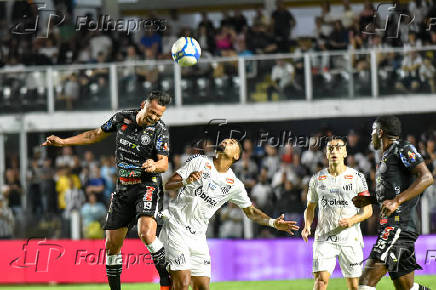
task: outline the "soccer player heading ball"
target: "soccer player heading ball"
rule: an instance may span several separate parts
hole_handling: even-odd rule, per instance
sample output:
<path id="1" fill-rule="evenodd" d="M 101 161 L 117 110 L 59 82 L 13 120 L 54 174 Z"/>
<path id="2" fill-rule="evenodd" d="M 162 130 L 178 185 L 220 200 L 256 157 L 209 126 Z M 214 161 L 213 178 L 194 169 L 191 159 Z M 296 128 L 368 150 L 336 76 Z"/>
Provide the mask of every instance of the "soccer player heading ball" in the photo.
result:
<path id="1" fill-rule="evenodd" d="M 341 139 L 331 139 L 326 146 L 326 155 L 330 166 L 318 172 L 310 180 L 307 198 L 307 208 L 305 212 L 305 226 L 302 232 L 303 239 L 307 242 L 311 231 L 311 225 L 314 218 L 315 209 L 318 205 L 318 223 L 315 234 L 315 239 L 313 245 L 313 272 L 315 279 L 314 289 L 320 290 L 327 289 L 328 281 L 336 265 L 336 257 L 338 257 L 342 272 L 347 282 L 348 289 L 358 289 L 358 280 L 362 272 L 363 249 L 363 240 L 360 228 L 360 222 L 372 216 L 372 205 L 367 205 L 360 211 L 353 205 L 352 198 L 358 195 L 369 195 L 365 177 L 355 169 L 347 167 L 344 163 L 347 153 L 345 142 Z"/>
<path id="2" fill-rule="evenodd" d="M 161 289 L 169 289 L 170 284 L 169 275 L 165 268 L 165 252 L 162 244 L 156 236 L 157 224 L 157 214 L 163 207 L 163 196 L 162 183 L 160 174 L 168 169 L 169 137 L 166 125 L 160 120 L 171 100 L 170 95 L 157 91 L 152 91 L 143 103 L 140 110 L 129 110 L 118 112 L 99 128 L 65 139 L 52 135 L 47 138 L 43 145 L 59 146 L 82 145 L 92 144 L 101 141 L 112 133 L 116 132 L 116 158 L 118 169 L 116 190 L 112 195 L 111 202 L 106 219 L 105 230 L 106 228 L 106 267 L 109 284 L 112 290 L 119 290 L 122 267 L 121 248 L 129 227 L 137 222 L 138 234 L 150 252 L 156 268 L 160 276 Z"/>
<path id="3" fill-rule="evenodd" d="M 375 119 L 372 130 L 372 143 L 375 149 L 381 151 L 382 155 L 376 169 L 376 196 L 359 196 L 352 199 L 357 208 L 372 203 L 378 203 L 381 208 L 381 212 L 378 238 L 367 261 L 362 275 L 359 280 L 359 290 L 375 290 L 376 285 L 385 274 L 389 273 L 396 289 L 429 289 L 414 282 L 414 271 L 422 268 L 416 263 L 415 250 L 415 242 L 418 236 L 418 218 L 416 209 L 419 199 L 419 195 L 429 186 L 433 183 L 433 178 L 421 156 L 413 145 L 400 139 L 401 131 L 401 122 L 396 116 L 385 116 Z"/>
<path id="4" fill-rule="evenodd" d="M 163 215 L 166 216 L 160 236 L 166 250 L 170 273 L 172 277 L 174 290 L 187 290 L 192 283 L 193 289 L 209 290 L 211 271 L 210 256 L 206 238 L 206 232 L 209 220 L 222 205 L 229 201 L 240 207 L 247 217 L 261 225 L 268 225 L 277 229 L 285 231 L 291 234 L 293 230 L 299 230 L 294 221 L 285 221 L 283 215 L 276 219 L 272 219 L 260 210 L 253 206 L 241 181 L 237 179 L 231 168 L 232 164 L 239 159 L 242 153 L 242 147 L 236 139 L 224 139 L 218 147 L 216 155 L 212 160 L 200 155 L 194 156 L 172 176 L 165 186 L 165 190 L 179 190 L 177 198 L 169 203 L 169 212 Z"/>

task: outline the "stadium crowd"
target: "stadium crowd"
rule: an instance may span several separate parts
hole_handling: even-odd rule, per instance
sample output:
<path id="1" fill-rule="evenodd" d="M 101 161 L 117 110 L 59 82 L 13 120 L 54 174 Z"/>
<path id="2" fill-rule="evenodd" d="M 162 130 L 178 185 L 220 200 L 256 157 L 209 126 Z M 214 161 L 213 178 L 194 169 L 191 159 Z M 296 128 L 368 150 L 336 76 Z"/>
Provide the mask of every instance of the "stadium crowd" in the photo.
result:
<path id="1" fill-rule="evenodd" d="M 250 19 L 241 10 L 223 11 L 220 21 L 211 21 L 206 12 L 201 12 L 201 20 L 196 27 L 187 27 L 180 21 L 176 9 L 169 15 L 158 15 L 151 12 L 146 18 L 154 24 L 144 31 L 129 34 L 121 31 L 101 31 L 88 27 L 95 16 L 86 15 L 86 21 L 77 29 L 77 19 L 72 18 L 73 10 L 61 1 L 55 1 L 57 9 L 66 15 L 64 22 L 58 27 L 53 20 L 47 38 L 13 34 L 8 28 L 23 22 L 23 13 L 27 14 L 25 26 L 34 24 L 37 11 L 25 1 L 14 1 L 11 25 L 0 20 L 0 68 L 19 70 L 29 65 L 96 64 L 142 60 L 171 59 L 170 51 L 172 43 L 180 36 L 194 36 L 199 42 L 202 49 L 202 59 L 218 56 L 244 56 L 256 54 L 295 53 L 297 57 L 270 63 L 247 64 L 247 79 L 255 66 L 253 75 L 248 83 L 251 101 L 279 99 L 296 99 L 304 97 L 304 60 L 299 55 L 306 52 L 321 53 L 312 56 L 311 61 L 315 97 L 330 97 L 347 93 L 347 83 L 351 75 L 355 82 L 355 95 L 371 95 L 370 54 L 354 54 L 352 58 L 353 74 L 349 74 L 345 55 L 334 56 L 322 53 L 328 51 L 391 47 L 404 48 L 403 52 L 377 53 L 377 60 L 380 94 L 407 93 L 435 93 L 436 59 L 434 50 L 415 51 L 410 50 L 436 44 L 436 27 L 431 23 L 436 16 L 436 4 L 432 1 L 418 0 L 405 4 L 397 3 L 386 21 L 378 14 L 376 5 L 367 0 L 360 12 L 352 9 L 349 1 L 345 0 L 342 11 L 331 9 L 328 1 L 323 3 L 320 15 L 314 15 L 314 30 L 296 38 L 294 31 L 297 24 L 293 9 L 288 9 L 282 0 L 277 0 L 277 8 L 269 15 L 262 9 L 257 9 L 255 16 Z M 93 70 L 62 71 L 53 77 L 56 90 L 57 109 L 72 110 L 85 100 L 77 101 L 84 95 L 91 95 L 97 105 L 108 93 L 109 71 L 107 67 Z M 9 108 L 21 97 L 23 105 L 41 102 L 40 109 L 44 109 L 45 83 L 43 74 L 21 74 L 17 73 L 0 76 L 3 89 L 0 93 L 2 104 Z M 229 87 L 221 95 L 224 100 L 226 95 L 237 95 L 238 90 L 232 91 L 232 77 L 237 77 L 237 62 L 221 62 L 214 65 L 209 63 L 183 69 L 182 77 L 193 82 L 193 91 L 208 85 L 210 90 L 199 91 L 200 95 L 220 94 L 215 89 L 223 82 Z M 119 71 L 121 94 L 136 94 L 138 90 L 157 88 L 167 90 L 173 89 L 171 69 L 148 66 L 138 66 Z M 266 83 L 265 91 L 256 91 L 256 84 Z M 167 81 L 161 82 L 166 74 L 170 76 Z M 215 95 L 208 100 L 220 101 Z M 387 24 L 385 31 L 379 29 Z M 189 90 L 183 95 L 191 95 Z"/>
<path id="2" fill-rule="evenodd" d="M 74 212 L 81 216 L 82 226 L 82 238 L 103 238 L 102 226 L 116 181 L 116 170 L 113 156 L 98 156 L 92 151 L 86 151 L 79 157 L 71 146 L 58 149 L 55 158 L 45 158 L 41 151 L 36 151 L 31 160 L 31 165 L 28 171 L 28 213 L 23 212 L 21 197 L 24 193 L 19 182 L 19 165 L 17 156 L 8 156 L 5 183 L 0 196 L 0 238 L 22 237 L 26 235 L 42 235 L 53 238 L 62 238 L 71 237 L 71 218 Z M 291 145 L 277 147 L 270 144 L 259 146 L 255 140 L 245 139 L 243 142 L 244 152 L 240 160 L 233 167 L 234 172 L 243 182 L 253 202 L 271 216 L 278 216 L 284 212 L 287 219 L 297 220 L 301 225 L 306 204 L 307 188 L 310 176 L 328 164 L 322 147 L 317 140 L 322 140 L 321 136 L 332 136 L 332 131 L 324 129 L 311 137 L 312 145 L 307 148 Z M 347 136 L 347 165 L 365 173 L 370 191 L 375 193 L 375 153 L 368 147 L 367 137 L 351 130 Z M 244 234 L 243 213 L 238 207 L 230 203 L 223 207 L 211 222 L 207 237 L 234 238 L 242 238 Z M 428 167 L 436 177 L 436 131 L 432 128 L 420 136 L 407 135 L 407 140 L 416 146 L 424 157 Z M 208 146 L 203 150 L 187 145 L 184 153 L 171 155 L 170 169 L 163 175 L 164 181 L 192 155 L 209 153 L 212 147 Z M 436 189 L 433 185 L 427 192 L 431 206 L 432 232 L 436 232 Z M 362 224 L 363 234 L 376 234 L 378 210 L 375 206 L 374 216 Z M 254 238 L 271 238 L 282 234 L 267 227 L 254 226 Z M 166 192 L 165 206 L 169 199 L 175 197 L 176 192 Z M 135 233 L 131 230 L 132 238 Z"/>

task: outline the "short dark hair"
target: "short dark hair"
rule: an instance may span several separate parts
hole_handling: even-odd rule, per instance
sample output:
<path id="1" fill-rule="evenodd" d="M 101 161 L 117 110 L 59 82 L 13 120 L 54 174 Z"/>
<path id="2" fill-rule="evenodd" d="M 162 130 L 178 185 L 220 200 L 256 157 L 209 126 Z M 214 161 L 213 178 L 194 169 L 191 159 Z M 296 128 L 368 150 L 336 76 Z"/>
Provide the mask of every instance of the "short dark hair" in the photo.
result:
<path id="1" fill-rule="evenodd" d="M 382 116 L 377 118 L 375 122 L 379 123 L 381 128 L 386 135 L 390 136 L 399 137 L 401 134 L 401 122 L 398 117 L 394 116 Z"/>
<path id="2" fill-rule="evenodd" d="M 161 91 L 157 90 L 153 90 L 147 95 L 146 100 L 150 101 L 155 100 L 157 100 L 158 104 L 162 106 L 166 106 L 171 103 L 172 98 L 171 97 L 168 93 L 165 93 Z"/>

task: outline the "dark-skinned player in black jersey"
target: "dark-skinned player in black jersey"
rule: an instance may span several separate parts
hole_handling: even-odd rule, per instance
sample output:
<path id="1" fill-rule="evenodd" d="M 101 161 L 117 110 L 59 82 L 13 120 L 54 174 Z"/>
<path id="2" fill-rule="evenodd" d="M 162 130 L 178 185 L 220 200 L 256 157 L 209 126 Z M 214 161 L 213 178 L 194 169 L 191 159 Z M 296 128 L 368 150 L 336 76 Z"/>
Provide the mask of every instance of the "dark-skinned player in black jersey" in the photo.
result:
<path id="1" fill-rule="evenodd" d="M 418 236 L 418 217 L 416 208 L 420 196 L 427 187 L 433 184 L 433 177 L 420 154 L 413 145 L 400 139 L 401 131 L 401 122 L 396 116 L 381 116 L 374 121 L 372 131 L 372 143 L 375 149 L 381 151 L 381 157 L 376 169 L 376 196 L 358 196 L 353 198 L 353 203 L 359 208 L 371 203 L 380 204 L 381 212 L 378 238 L 367 261 L 362 275 L 359 280 L 359 290 L 375 290 L 376 285 L 385 274 L 389 273 L 396 290 L 408 290 L 429 289 L 414 282 L 414 271 L 422 268 L 416 263 L 415 250 L 415 242 Z"/>
<path id="2" fill-rule="evenodd" d="M 168 168 L 169 137 L 166 125 L 160 120 L 171 100 L 170 95 L 157 91 L 152 91 L 141 105 L 141 109 L 121 111 L 117 113 L 99 128 L 65 139 L 52 135 L 41 145 L 48 146 L 88 145 L 101 141 L 112 133 L 116 132 L 116 141 L 117 181 L 116 190 L 112 195 L 104 228 L 106 232 L 106 268 L 109 285 L 112 290 L 121 290 L 120 276 L 122 271 L 122 263 L 121 248 L 129 228 L 137 222 L 138 235 L 151 254 L 156 268 L 159 272 L 161 289 L 169 290 L 170 286 L 169 275 L 165 268 L 165 252 L 162 244 L 156 236 L 160 211 L 162 210 L 163 189 L 160 173 L 165 172 Z"/>

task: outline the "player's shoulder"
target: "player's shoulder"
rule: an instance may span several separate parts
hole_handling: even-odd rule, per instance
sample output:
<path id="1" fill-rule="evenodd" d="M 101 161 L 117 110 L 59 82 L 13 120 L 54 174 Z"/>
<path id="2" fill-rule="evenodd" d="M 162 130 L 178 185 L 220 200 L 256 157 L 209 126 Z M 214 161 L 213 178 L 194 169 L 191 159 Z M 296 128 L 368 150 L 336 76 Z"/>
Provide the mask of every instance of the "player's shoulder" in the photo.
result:
<path id="1" fill-rule="evenodd" d="M 359 177 L 360 176 L 364 176 L 364 174 L 356 169 L 351 167 L 347 167 L 346 175 L 352 175 L 353 177 L 355 176 Z"/>
<path id="2" fill-rule="evenodd" d="M 313 173 L 312 179 L 315 180 L 321 180 L 326 179 L 328 174 L 328 169 L 326 168 L 324 168 L 322 169 L 314 174 Z"/>
<path id="3" fill-rule="evenodd" d="M 155 125 L 155 126 L 158 131 L 162 131 L 164 132 L 168 131 L 166 124 L 165 125 L 164 121 L 160 120 L 156 122 Z"/>
<path id="4" fill-rule="evenodd" d="M 187 158 L 188 159 L 184 162 L 186 163 L 195 162 L 199 162 L 208 161 L 208 160 L 207 156 L 200 154 L 195 154 L 191 156 Z"/>
<path id="5" fill-rule="evenodd" d="M 114 120 L 114 121 L 118 121 L 120 122 L 125 121 L 129 122 L 132 121 L 136 121 L 136 116 L 138 112 L 138 110 L 133 109 L 129 109 L 127 110 L 123 110 L 119 111 L 113 116 Z"/>

